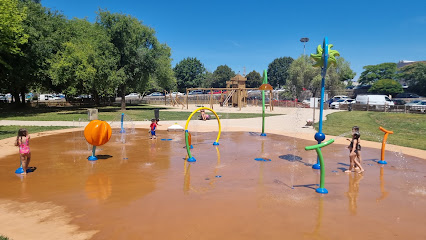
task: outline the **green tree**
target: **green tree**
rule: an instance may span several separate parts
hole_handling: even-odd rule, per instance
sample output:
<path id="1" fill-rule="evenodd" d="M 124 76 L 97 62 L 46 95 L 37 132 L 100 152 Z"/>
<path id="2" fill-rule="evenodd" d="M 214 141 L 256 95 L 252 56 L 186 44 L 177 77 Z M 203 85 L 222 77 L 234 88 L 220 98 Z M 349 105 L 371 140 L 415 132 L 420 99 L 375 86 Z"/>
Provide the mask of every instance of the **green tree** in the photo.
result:
<path id="1" fill-rule="evenodd" d="M 226 86 L 226 81 L 229 81 L 232 77 L 236 76 L 235 72 L 229 67 L 226 65 L 219 65 L 213 73 L 213 78 L 212 87 L 217 88 L 225 88 Z"/>
<path id="2" fill-rule="evenodd" d="M 20 45 L 26 43 L 28 39 L 28 35 L 24 31 L 23 22 L 26 18 L 26 8 L 19 7 L 17 0 L 0 0 L 0 63 L 2 69 L 11 67 L 4 58 L 5 55 L 16 54 L 21 54 Z"/>
<path id="3" fill-rule="evenodd" d="M 289 72 L 288 71 L 294 59 L 290 57 L 279 57 L 281 58 L 277 58 L 271 62 L 268 66 L 267 74 L 268 76 L 268 83 L 272 85 L 273 87 L 284 86 L 289 76 Z"/>
<path id="4" fill-rule="evenodd" d="M 254 70 L 253 71 L 246 75 L 247 80 L 246 85 L 247 88 L 256 88 L 260 87 L 261 84 L 262 86 L 262 77 L 259 73 Z"/>
<path id="5" fill-rule="evenodd" d="M 303 56 L 303 55 L 291 63 L 289 71 L 289 76 L 286 87 L 292 94 L 296 98 L 300 98 L 300 94 L 303 89 L 311 90 L 313 96 L 319 97 L 322 77 L 321 76 L 321 68 L 311 66 L 315 63 L 309 56 Z M 327 71 L 327 74 L 325 78 L 325 89 L 329 91 L 332 96 L 344 89 L 344 81 L 350 81 L 356 74 L 350 67 L 350 63 L 341 57 L 336 60 L 336 66 L 330 66 Z"/>
<path id="6" fill-rule="evenodd" d="M 424 96 L 426 96 L 426 62 L 420 62 L 412 64 L 406 66 L 401 69 L 401 72 L 399 77 L 407 82 L 410 91 L 418 94 Z"/>
<path id="7" fill-rule="evenodd" d="M 397 67 L 396 63 L 380 63 L 382 64 L 372 65 L 368 65 L 363 67 L 364 71 L 361 74 L 359 80 L 358 80 L 360 84 L 369 85 L 367 84 L 372 84 L 377 81 L 381 79 L 395 79 L 396 77 Z"/>
<path id="8" fill-rule="evenodd" d="M 169 58 L 170 50 L 166 45 L 160 44 L 155 36 L 155 30 L 144 25 L 137 19 L 128 15 L 100 10 L 98 13 L 97 23 L 105 29 L 109 37 L 111 42 L 116 48 L 118 59 L 118 63 L 115 70 L 114 78 L 120 82 L 121 108 L 124 111 L 126 106 L 125 97 L 127 90 L 132 88 L 142 90 L 147 87 L 151 77 L 161 81 L 173 81 L 172 71 L 166 70 L 167 66 L 170 62 Z"/>
<path id="9" fill-rule="evenodd" d="M 207 70 L 206 70 L 205 74 L 203 74 L 201 83 L 201 87 L 206 88 L 210 88 L 212 87 L 213 79 L 213 73 Z"/>
<path id="10" fill-rule="evenodd" d="M 24 31 L 28 36 L 28 41 L 20 46 L 22 54 L 16 55 L 10 55 L 6 57 L 11 67 L 5 71 L 1 71 L 2 77 L 0 77 L 1 84 L 7 91 L 12 93 L 16 102 L 20 103 L 19 95 L 21 95 L 23 104 L 25 97 L 25 93 L 31 89 L 38 88 L 56 90 L 52 84 L 48 71 L 50 67 L 49 61 L 61 48 L 64 41 L 70 36 L 67 32 L 67 22 L 64 16 L 55 11 L 45 8 L 38 3 L 31 1 L 20 1 L 20 8 L 26 8 L 27 16 L 23 22 Z"/>
<path id="11" fill-rule="evenodd" d="M 85 93 L 91 93 L 94 97 L 96 103 L 99 104 L 100 97 L 110 96 L 115 93 L 115 89 L 119 83 L 114 73 L 114 69 L 118 62 L 114 46 L 110 41 L 104 29 L 97 25 L 91 23 L 84 19 L 72 19 L 69 24 L 70 31 L 75 35 L 71 39 L 63 44 L 63 49 L 57 52 L 55 56 L 50 61 L 51 67 L 49 71 L 54 85 L 59 86 L 66 95 L 73 95 Z"/>
<path id="12" fill-rule="evenodd" d="M 177 83 L 177 87 L 178 91 L 185 92 L 187 88 L 195 88 L 201 86 L 204 79 L 204 75 L 206 74 L 206 70 L 204 66 L 201 61 L 196 58 L 191 58 L 189 57 L 184 59 L 177 63 L 173 70 L 174 71 Z"/>
<path id="13" fill-rule="evenodd" d="M 310 90 L 313 94 L 315 96 L 320 88 L 321 81 L 320 70 L 321 69 L 313 67 L 314 61 L 310 57 L 306 55 L 302 55 L 291 63 L 288 72 L 288 79 L 286 82 L 286 87 L 293 97 L 294 98 L 300 98 L 300 94 L 304 88 L 305 89 Z"/>
<path id="14" fill-rule="evenodd" d="M 341 91 L 344 89 L 345 85 L 344 83 L 345 81 L 350 82 L 352 81 L 356 74 L 350 67 L 350 63 L 346 61 L 343 57 L 339 57 L 336 62 L 336 66 L 332 65 L 327 71 L 327 75 L 325 81 L 325 88 L 329 91 L 332 96 L 336 95 Z"/>
<path id="15" fill-rule="evenodd" d="M 402 93 L 403 91 L 403 89 L 400 83 L 392 79 L 382 79 L 375 82 L 368 91 L 372 93 L 376 93 L 388 95 L 395 95 L 398 93 Z"/>

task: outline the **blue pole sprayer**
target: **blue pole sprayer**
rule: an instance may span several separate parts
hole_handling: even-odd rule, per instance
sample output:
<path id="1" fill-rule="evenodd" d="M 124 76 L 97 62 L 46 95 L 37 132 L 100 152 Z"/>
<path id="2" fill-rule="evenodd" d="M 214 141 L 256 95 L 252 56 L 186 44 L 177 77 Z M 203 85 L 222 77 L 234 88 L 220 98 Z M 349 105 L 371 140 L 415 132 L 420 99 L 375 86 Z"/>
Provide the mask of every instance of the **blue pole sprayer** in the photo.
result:
<path id="1" fill-rule="evenodd" d="M 325 83 L 325 79 L 327 72 L 328 67 L 332 64 L 336 65 L 336 60 L 335 56 L 340 56 L 339 52 L 335 50 L 330 50 L 333 46 L 332 44 L 328 44 L 328 39 L 329 38 L 325 37 L 322 46 L 318 45 L 316 54 L 311 54 L 311 57 L 316 63 L 312 66 L 317 67 L 321 67 L 321 78 L 322 76 L 321 85 L 321 91 L 320 108 L 319 129 L 315 136 L 315 140 L 320 144 L 325 139 L 325 135 L 322 131 L 323 123 L 323 111 L 324 105 Z M 312 166 L 313 169 L 321 169 L 320 162 L 319 154 L 318 153 L 317 163 Z"/>
<path id="2" fill-rule="evenodd" d="M 93 146 L 92 151 L 92 155 L 88 157 L 89 162 L 90 161 L 95 161 L 99 159 L 97 158 L 95 152 L 96 154 L 96 146 Z"/>
<path id="3" fill-rule="evenodd" d="M 120 133 L 125 133 L 126 132 L 123 126 L 124 118 L 124 113 L 122 113 L 121 116 L 121 128 Z"/>
<path id="4" fill-rule="evenodd" d="M 22 161 L 19 168 L 15 170 L 15 174 L 22 174 L 24 171 L 22 165 Z"/>

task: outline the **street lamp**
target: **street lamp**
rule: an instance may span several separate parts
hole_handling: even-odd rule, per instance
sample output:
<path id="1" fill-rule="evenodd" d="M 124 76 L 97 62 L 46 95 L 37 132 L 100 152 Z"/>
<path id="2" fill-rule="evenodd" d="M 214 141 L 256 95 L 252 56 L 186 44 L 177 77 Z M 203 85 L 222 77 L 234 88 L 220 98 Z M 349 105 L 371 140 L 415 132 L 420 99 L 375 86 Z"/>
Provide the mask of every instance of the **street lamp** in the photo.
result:
<path id="1" fill-rule="evenodd" d="M 308 42 L 309 40 L 309 38 L 302 38 L 301 37 L 300 42 L 303 42 L 304 44 L 304 56 L 305 54 L 305 43 Z"/>

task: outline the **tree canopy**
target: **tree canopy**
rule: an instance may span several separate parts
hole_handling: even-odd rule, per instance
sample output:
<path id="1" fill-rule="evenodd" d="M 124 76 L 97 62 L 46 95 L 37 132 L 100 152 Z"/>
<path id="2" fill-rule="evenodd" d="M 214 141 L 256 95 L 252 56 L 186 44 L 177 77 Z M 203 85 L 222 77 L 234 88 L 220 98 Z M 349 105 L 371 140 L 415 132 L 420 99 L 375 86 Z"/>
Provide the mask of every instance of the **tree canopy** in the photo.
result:
<path id="1" fill-rule="evenodd" d="M 57 52 L 55 56 L 50 61 L 51 67 L 49 71 L 52 79 L 52 83 L 56 86 L 60 86 L 64 94 L 74 96 L 78 94 L 89 93 L 93 94 L 96 102 L 99 103 L 99 96 L 114 95 L 116 86 L 120 83 L 115 77 L 115 67 L 118 63 L 118 58 L 115 53 L 115 49 L 105 31 L 98 25 L 92 24 L 84 19 L 73 19 L 69 24 L 69 29 L 76 35 L 72 38 L 63 44 L 63 49 Z"/>
<path id="2" fill-rule="evenodd" d="M 272 85 L 273 87 L 284 86 L 289 76 L 289 70 L 290 66 L 294 60 L 293 58 L 289 57 L 281 57 L 273 60 L 268 66 L 267 74 L 268 76 L 268 83 Z"/>
<path id="3" fill-rule="evenodd" d="M 79 94 L 92 94 L 97 101 L 102 97 L 114 96 L 117 91 L 122 95 L 122 108 L 125 107 L 125 95 L 129 90 L 142 92 L 152 85 L 165 89 L 175 88 L 175 80 L 171 65 L 171 49 L 165 44 L 161 44 L 156 38 L 154 29 L 144 25 L 141 21 L 129 15 L 100 10 L 95 23 L 82 19 L 77 18 L 70 20 L 58 12 L 44 7 L 36 0 L 0 0 L 0 92 L 11 92 L 17 104 L 21 95 L 23 103 L 27 91 L 46 91 L 60 93 L 65 93 L 67 97 Z"/>
<path id="4" fill-rule="evenodd" d="M 396 79 L 397 65 L 396 63 L 380 63 L 382 64 L 372 65 L 368 65 L 363 67 L 364 71 L 362 72 L 358 81 L 361 84 L 367 85 L 372 84 L 377 81 L 381 79 Z"/>
<path id="5" fill-rule="evenodd" d="M 392 79 L 382 79 L 375 82 L 368 91 L 369 92 L 382 94 L 389 95 L 395 95 L 398 93 L 402 93 L 403 91 L 403 89 L 400 83 Z"/>
<path id="6" fill-rule="evenodd" d="M 0 63 L 2 66 L 2 68 L 9 68 L 11 67 L 3 56 L 8 55 L 20 54 L 21 52 L 20 45 L 26 43 L 28 39 L 28 34 L 24 32 L 23 21 L 27 18 L 26 12 L 26 8 L 18 6 L 18 0 L 0 0 Z"/>
<path id="7" fill-rule="evenodd" d="M 254 70 L 253 71 L 246 75 L 247 80 L 246 83 L 246 87 L 249 88 L 256 88 L 260 87 L 261 84 L 262 86 L 262 77 L 259 73 Z"/>
<path id="8" fill-rule="evenodd" d="M 226 65 L 219 65 L 213 73 L 213 78 L 212 87 L 217 88 L 225 88 L 226 86 L 226 81 L 229 81 L 232 77 L 236 76 L 235 72 L 229 67 Z"/>
<path id="9" fill-rule="evenodd" d="M 186 91 L 186 88 L 191 88 L 200 87 L 204 79 L 204 75 L 206 74 L 206 70 L 204 66 L 201 61 L 196 58 L 191 58 L 189 57 L 182 60 L 178 63 L 176 65 L 173 69 L 177 82 L 177 89 L 182 92 Z"/>
<path id="10" fill-rule="evenodd" d="M 418 94 L 424 96 L 426 96 L 426 62 L 416 62 L 418 63 L 411 64 L 406 66 L 402 68 L 400 74 L 400 78 L 404 80 L 408 83 L 409 89 L 410 91 Z"/>
<path id="11" fill-rule="evenodd" d="M 291 63 L 289 70 L 289 75 L 286 87 L 292 94 L 294 98 L 299 98 L 303 89 L 310 90 L 314 96 L 319 96 L 319 92 L 321 85 L 321 69 L 317 67 L 313 67 L 314 61 L 309 56 L 303 55 Z M 356 75 L 350 67 L 350 63 L 346 61 L 343 57 L 339 57 L 336 62 L 336 66 L 330 66 L 325 77 L 325 89 L 329 91 L 331 95 L 335 95 L 339 90 L 343 90 L 344 86 L 344 81 L 349 80 Z"/>
<path id="12" fill-rule="evenodd" d="M 302 90 L 305 89 L 311 90 L 315 97 L 316 92 L 320 87 L 321 82 L 320 69 L 312 66 L 315 62 L 307 55 L 303 55 L 298 58 L 292 62 L 288 71 L 288 79 L 286 83 L 286 87 L 289 92 L 291 92 L 293 97 L 298 98 Z M 268 77 L 269 80 L 269 74 Z"/>

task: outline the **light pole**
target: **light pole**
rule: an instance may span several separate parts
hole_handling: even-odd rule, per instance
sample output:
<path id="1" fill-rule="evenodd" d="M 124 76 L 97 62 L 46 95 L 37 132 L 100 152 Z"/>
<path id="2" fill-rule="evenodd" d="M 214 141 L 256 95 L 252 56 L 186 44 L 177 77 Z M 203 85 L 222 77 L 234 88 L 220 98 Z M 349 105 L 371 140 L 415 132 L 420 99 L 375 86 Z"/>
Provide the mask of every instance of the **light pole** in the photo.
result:
<path id="1" fill-rule="evenodd" d="M 302 38 L 301 37 L 300 42 L 303 42 L 304 46 L 304 56 L 305 54 L 305 43 L 309 41 L 309 38 Z"/>

